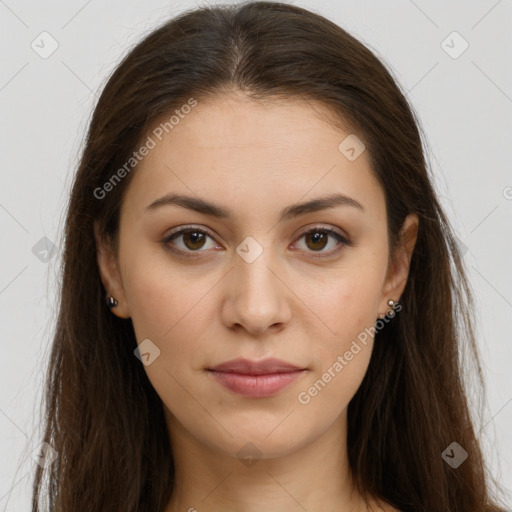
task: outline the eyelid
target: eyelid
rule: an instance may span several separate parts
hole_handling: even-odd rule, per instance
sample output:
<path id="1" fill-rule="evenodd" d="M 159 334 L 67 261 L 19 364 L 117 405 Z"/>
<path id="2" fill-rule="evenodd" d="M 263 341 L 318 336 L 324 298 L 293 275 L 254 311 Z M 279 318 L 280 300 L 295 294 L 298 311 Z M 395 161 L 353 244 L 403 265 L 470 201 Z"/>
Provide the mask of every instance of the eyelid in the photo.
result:
<path id="1" fill-rule="evenodd" d="M 169 244 L 174 238 L 178 238 L 186 232 L 189 231 L 196 231 L 207 234 L 211 239 L 216 241 L 216 238 L 209 229 L 203 227 L 198 225 L 183 225 L 176 228 L 166 235 L 162 241 L 162 244 L 168 249 L 177 254 L 185 257 L 189 257 L 193 258 L 195 253 L 208 252 L 204 250 L 190 251 L 184 251 L 173 246 Z"/>
<path id="2" fill-rule="evenodd" d="M 345 235 L 332 226 L 327 226 L 319 224 L 315 224 L 304 229 L 296 238 L 297 241 L 301 240 L 305 235 L 311 232 L 325 232 L 329 236 L 336 238 L 338 242 L 338 247 L 329 251 L 306 251 L 309 257 L 317 259 L 329 259 L 327 258 L 338 256 L 345 246 L 350 247 L 354 245 L 350 237 Z"/>
<path id="3" fill-rule="evenodd" d="M 209 229 L 199 225 L 183 225 L 176 228 L 170 232 L 165 236 L 163 242 L 171 240 L 173 236 L 182 234 L 187 231 L 191 230 L 195 230 L 199 232 L 203 232 L 208 235 L 213 239 L 216 239 L 216 237 Z M 198 252 L 200 251 L 195 251 Z"/>
<path id="4" fill-rule="evenodd" d="M 301 231 L 297 238 L 299 238 L 312 231 L 323 231 L 333 235 L 339 236 L 342 240 L 342 241 L 348 245 L 353 245 L 351 239 L 348 234 L 343 233 L 340 229 L 334 226 L 318 223 L 309 226 L 302 230 Z"/>
<path id="5" fill-rule="evenodd" d="M 188 251 L 184 251 L 171 246 L 168 242 L 172 241 L 173 237 L 177 238 L 186 232 L 195 230 L 199 232 L 204 233 L 216 241 L 216 238 L 209 229 L 198 225 L 183 225 L 178 227 L 165 236 L 162 242 L 165 246 L 174 252 L 185 257 L 194 257 L 194 253 L 209 252 L 206 250 Z M 354 244 L 350 237 L 340 232 L 332 226 L 328 226 L 320 224 L 314 224 L 304 229 L 296 236 L 295 240 L 299 241 L 310 232 L 319 231 L 325 232 L 329 236 L 336 238 L 339 242 L 339 246 L 353 246 Z M 316 256 L 314 251 L 305 251 L 314 258 L 326 258 L 338 254 L 342 248 L 340 247 L 330 251 L 318 251 Z"/>

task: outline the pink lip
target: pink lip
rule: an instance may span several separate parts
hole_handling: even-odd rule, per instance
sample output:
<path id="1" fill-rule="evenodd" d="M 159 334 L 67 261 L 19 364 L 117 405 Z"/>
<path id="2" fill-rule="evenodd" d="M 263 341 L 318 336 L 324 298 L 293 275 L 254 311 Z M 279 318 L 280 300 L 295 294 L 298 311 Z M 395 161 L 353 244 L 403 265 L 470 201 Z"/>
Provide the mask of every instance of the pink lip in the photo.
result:
<path id="1" fill-rule="evenodd" d="M 278 373 L 262 375 L 247 375 L 230 372 L 209 371 L 217 380 L 221 384 L 233 392 L 249 397 L 267 397 L 275 394 L 290 384 L 304 372 L 300 370 L 284 373 Z"/>
<path id="2" fill-rule="evenodd" d="M 275 358 L 269 358 L 259 361 L 253 361 L 242 358 L 238 358 L 223 363 L 211 368 L 207 368 L 210 370 L 234 373 L 238 373 L 248 375 L 262 375 L 274 373 L 287 373 L 305 369 Z"/>
<path id="3" fill-rule="evenodd" d="M 209 373 L 221 384 L 228 389 L 239 394 L 250 397 L 267 397 L 275 394 L 290 384 L 307 370 L 285 362 L 281 360 L 271 358 L 258 362 L 245 359 L 237 359 L 229 361 L 208 369 Z"/>

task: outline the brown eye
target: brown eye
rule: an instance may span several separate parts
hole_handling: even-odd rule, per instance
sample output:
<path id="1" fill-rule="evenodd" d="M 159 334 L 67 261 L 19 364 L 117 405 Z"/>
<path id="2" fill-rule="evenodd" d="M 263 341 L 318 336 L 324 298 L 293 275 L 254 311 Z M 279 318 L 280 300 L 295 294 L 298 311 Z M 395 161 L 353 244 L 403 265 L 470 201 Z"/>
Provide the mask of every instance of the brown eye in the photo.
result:
<path id="1" fill-rule="evenodd" d="M 192 250 L 196 250 L 202 248 L 204 244 L 205 240 L 205 234 L 199 231 L 196 230 L 183 232 L 182 231 L 183 241 L 186 247 Z"/>
<path id="2" fill-rule="evenodd" d="M 197 252 L 202 252 L 204 248 L 208 249 L 207 244 L 208 238 L 213 239 L 211 235 L 205 231 L 197 228 L 185 228 L 173 233 L 164 239 L 162 243 L 174 251 L 183 254 Z"/>
<path id="3" fill-rule="evenodd" d="M 306 242 L 307 246 L 313 250 L 321 250 L 327 245 L 329 236 L 323 232 L 317 231 L 311 231 L 304 235 Z M 311 246 L 310 244 L 311 241 Z"/>
<path id="4" fill-rule="evenodd" d="M 341 246 L 347 245 L 348 246 L 353 244 L 346 238 L 334 230 L 329 228 L 315 227 L 302 234 L 299 240 L 304 239 L 306 248 L 306 252 L 314 252 L 321 253 L 321 256 L 314 255 L 314 257 L 321 257 L 324 255 L 331 255 L 337 252 Z M 329 245 L 330 239 L 335 239 L 333 250 L 323 250 Z"/>
<path id="5" fill-rule="evenodd" d="M 321 227 L 316 227 L 307 231 L 300 236 L 299 240 L 304 239 L 305 251 L 309 253 L 314 257 L 326 257 L 337 253 L 342 246 L 351 246 L 352 242 L 333 229 Z M 209 237 L 214 242 L 213 236 L 206 231 L 195 227 L 188 227 L 177 231 L 171 234 L 162 241 L 165 246 L 174 252 L 184 256 L 193 256 L 194 253 L 206 252 L 207 249 L 215 248 L 215 244 L 209 247 L 207 245 Z M 325 250 L 329 245 L 333 246 L 331 250 Z M 312 254 L 319 253 L 319 255 Z"/>

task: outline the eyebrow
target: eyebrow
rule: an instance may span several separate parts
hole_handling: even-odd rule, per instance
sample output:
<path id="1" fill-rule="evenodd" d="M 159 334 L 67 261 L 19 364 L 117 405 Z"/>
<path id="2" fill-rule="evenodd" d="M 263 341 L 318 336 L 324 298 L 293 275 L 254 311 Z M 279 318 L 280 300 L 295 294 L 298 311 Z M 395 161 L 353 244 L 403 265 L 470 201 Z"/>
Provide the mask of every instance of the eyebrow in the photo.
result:
<path id="1" fill-rule="evenodd" d="M 154 201 L 146 207 L 146 211 L 153 211 L 167 205 L 176 205 L 203 214 L 217 218 L 229 220 L 233 217 L 230 211 L 223 207 L 204 200 L 200 198 L 170 193 Z M 305 202 L 292 205 L 285 208 L 280 212 L 279 221 L 287 220 L 298 217 L 302 215 L 340 206 L 349 206 L 364 211 L 364 207 L 355 199 L 343 194 L 332 194 Z"/>

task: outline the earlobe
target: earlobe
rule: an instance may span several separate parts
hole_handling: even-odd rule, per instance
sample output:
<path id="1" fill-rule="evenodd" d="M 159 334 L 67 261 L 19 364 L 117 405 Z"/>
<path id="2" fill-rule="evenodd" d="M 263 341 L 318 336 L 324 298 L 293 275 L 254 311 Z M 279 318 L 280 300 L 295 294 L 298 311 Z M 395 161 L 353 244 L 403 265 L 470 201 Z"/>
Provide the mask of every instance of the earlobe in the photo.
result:
<path id="1" fill-rule="evenodd" d="M 117 316 L 121 318 L 130 318 L 130 313 L 128 308 L 121 277 L 116 257 L 111 240 L 107 240 L 101 236 L 99 228 L 98 221 L 94 221 L 94 235 L 96 243 L 96 251 L 98 268 L 102 282 L 106 292 L 105 299 L 106 306 Z"/>

